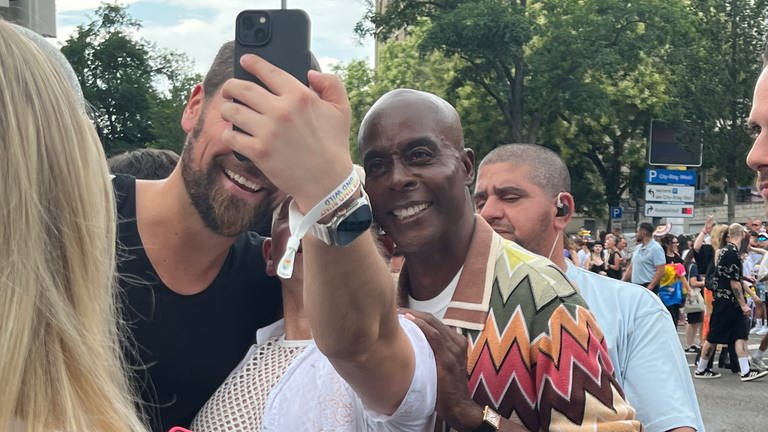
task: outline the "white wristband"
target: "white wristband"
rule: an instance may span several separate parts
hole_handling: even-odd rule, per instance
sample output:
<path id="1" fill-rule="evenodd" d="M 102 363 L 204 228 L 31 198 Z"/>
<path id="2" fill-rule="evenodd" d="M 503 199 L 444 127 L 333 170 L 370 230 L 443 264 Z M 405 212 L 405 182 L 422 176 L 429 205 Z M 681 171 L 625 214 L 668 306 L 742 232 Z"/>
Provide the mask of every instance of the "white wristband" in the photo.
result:
<path id="1" fill-rule="evenodd" d="M 294 260 L 302 239 L 310 228 L 321 219 L 336 210 L 344 203 L 348 201 L 361 186 L 361 181 L 354 167 L 349 176 L 328 195 L 311 209 L 306 215 L 302 215 L 297 206 L 295 200 L 289 205 L 289 225 L 291 234 L 287 242 L 286 249 L 284 254 L 279 263 L 277 271 L 278 276 L 284 279 L 290 278 L 293 272 Z"/>

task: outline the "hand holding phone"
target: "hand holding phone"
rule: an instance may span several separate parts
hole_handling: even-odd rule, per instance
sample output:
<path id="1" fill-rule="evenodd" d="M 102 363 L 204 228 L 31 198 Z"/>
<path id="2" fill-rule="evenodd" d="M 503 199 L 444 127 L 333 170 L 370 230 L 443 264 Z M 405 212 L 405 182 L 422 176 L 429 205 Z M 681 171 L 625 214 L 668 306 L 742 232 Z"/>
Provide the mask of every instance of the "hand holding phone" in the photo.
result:
<path id="1" fill-rule="evenodd" d="M 251 81 L 264 87 L 262 82 L 242 68 L 240 58 L 245 54 L 249 53 L 258 55 L 273 65 L 289 73 L 305 85 L 308 85 L 307 76 L 311 63 L 310 40 L 310 21 L 308 16 L 303 10 L 293 9 L 279 9 L 277 10 L 244 10 L 237 15 L 235 26 L 234 73 L 235 78 Z M 248 159 L 239 153 L 234 152 L 237 159 L 243 161 Z M 243 131 L 235 126 L 235 130 Z"/>

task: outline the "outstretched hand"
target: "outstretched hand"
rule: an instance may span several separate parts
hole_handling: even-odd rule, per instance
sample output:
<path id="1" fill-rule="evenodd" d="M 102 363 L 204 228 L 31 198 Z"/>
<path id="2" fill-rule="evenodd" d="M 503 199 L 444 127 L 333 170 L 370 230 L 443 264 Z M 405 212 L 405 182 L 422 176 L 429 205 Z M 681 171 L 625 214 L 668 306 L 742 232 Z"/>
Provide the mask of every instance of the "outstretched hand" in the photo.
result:
<path id="1" fill-rule="evenodd" d="M 242 67 L 263 82 L 266 88 L 249 81 L 230 78 L 222 87 L 222 94 L 227 101 L 221 107 L 222 117 L 245 132 L 226 130 L 222 138 L 233 150 L 249 158 L 278 188 L 294 197 L 301 211 L 307 212 L 348 176 L 353 168 L 348 146 L 351 118 L 351 110 L 344 86 L 337 76 L 312 71 L 308 72 L 309 88 L 284 71 L 255 55 L 249 54 L 240 58 Z"/>
<path id="2" fill-rule="evenodd" d="M 458 424 L 465 421 L 472 428 L 482 424 L 482 408 L 472 400 L 467 383 L 467 349 L 468 343 L 466 337 L 459 333 L 454 329 L 444 324 L 431 314 L 407 309 L 400 309 L 407 319 L 415 323 L 423 332 L 435 355 L 437 369 L 438 391 L 436 409 L 439 416 L 453 427 L 460 430 L 464 429 Z"/>

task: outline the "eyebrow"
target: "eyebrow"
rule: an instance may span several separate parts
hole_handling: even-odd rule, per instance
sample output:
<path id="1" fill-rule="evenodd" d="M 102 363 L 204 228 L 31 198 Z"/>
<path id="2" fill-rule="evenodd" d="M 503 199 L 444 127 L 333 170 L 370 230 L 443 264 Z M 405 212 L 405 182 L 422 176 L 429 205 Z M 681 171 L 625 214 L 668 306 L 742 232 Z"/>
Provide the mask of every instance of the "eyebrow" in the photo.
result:
<path id="1" fill-rule="evenodd" d="M 503 186 L 501 187 L 494 187 L 495 194 L 500 196 L 505 195 L 513 194 L 518 195 L 529 195 L 524 189 L 514 186 Z"/>
<path id="2" fill-rule="evenodd" d="M 439 151 L 439 144 L 429 137 L 423 136 L 425 137 L 418 137 L 411 140 L 402 145 L 403 146 L 395 151 L 398 153 L 406 153 L 414 148 L 422 146 L 430 148 L 430 150 Z M 363 162 L 373 158 L 388 156 L 394 152 L 388 152 L 374 149 L 367 152 L 363 155 Z"/>

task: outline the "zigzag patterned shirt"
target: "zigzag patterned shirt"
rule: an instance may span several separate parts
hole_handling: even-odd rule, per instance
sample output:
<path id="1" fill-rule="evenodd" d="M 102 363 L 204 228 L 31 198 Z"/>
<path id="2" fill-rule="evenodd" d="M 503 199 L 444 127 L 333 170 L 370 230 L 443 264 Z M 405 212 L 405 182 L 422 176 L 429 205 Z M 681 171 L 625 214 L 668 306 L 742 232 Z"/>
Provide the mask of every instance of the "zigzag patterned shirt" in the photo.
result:
<path id="1" fill-rule="evenodd" d="M 456 290 L 442 322 L 460 329 L 468 338 L 468 385 L 473 398 L 480 406 L 488 405 L 505 417 L 521 424 L 531 431 L 638 431 L 642 429 L 615 378 L 602 331 L 574 287 L 553 263 L 497 235 L 484 220 L 477 217 L 470 247 Z M 408 285 L 403 272 L 400 281 L 401 289 Z"/>

